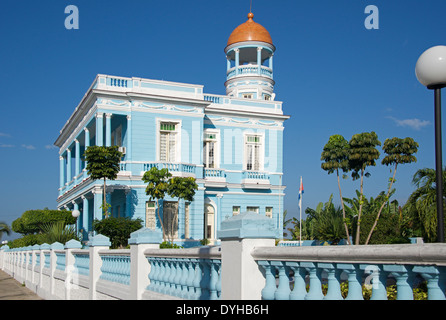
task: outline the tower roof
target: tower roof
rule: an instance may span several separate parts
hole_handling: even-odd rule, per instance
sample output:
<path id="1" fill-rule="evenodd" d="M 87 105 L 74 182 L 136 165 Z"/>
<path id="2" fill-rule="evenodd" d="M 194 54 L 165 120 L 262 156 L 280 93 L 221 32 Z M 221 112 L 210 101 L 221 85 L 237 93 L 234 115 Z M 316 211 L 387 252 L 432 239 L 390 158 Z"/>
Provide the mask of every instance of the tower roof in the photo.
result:
<path id="1" fill-rule="evenodd" d="M 273 45 L 271 36 L 267 30 L 261 25 L 253 21 L 254 14 L 251 11 L 248 15 L 248 20 L 244 23 L 235 28 L 228 39 L 227 46 L 231 45 L 238 42 L 251 41 L 256 41 L 265 42 Z"/>

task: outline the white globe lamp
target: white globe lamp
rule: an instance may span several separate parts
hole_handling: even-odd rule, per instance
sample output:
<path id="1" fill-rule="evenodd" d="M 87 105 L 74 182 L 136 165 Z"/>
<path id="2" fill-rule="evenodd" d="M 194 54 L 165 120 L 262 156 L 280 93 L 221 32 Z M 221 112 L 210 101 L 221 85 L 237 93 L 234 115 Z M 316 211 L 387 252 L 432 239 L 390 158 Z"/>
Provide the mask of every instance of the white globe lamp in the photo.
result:
<path id="1" fill-rule="evenodd" d="M 77 219 L 80 215 L 80 211 L 76 209 L 72 211 L 72 216 Z"/>

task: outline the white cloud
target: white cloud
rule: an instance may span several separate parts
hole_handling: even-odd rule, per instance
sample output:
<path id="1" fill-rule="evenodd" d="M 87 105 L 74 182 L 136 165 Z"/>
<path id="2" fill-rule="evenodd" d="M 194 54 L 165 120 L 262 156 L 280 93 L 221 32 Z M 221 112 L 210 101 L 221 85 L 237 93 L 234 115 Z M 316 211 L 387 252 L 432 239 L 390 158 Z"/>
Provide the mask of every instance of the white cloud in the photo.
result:
<path id="1" fill-rule="evenodd" d="M 5 144 L 0 144 L 0 148 L 13 148 L 14 146 L 15 145 Z"/>
<path id="2" fill-rule="evenodd" d="M 11 135 L 6 133 L 0 132 L 0 137 L 11 137 Z"/>
<path id="3" fill-rule="evenodd" d="M 57 149 L 57 147 L 53 145 L 45 145 L 45 149 L 51 150 L 52 149 Z"/>
<path id="4" fill-rule="evenodd" d="M 22 144 L 21 146 L 26 149 L 29 150 L 35 150 L 36 148 L 35 146 L 31 145 Z"/>
<path id="5" fill-rule="evenodd" d="M 431 124 L 430 121 L 417 119 L 418 118 L 410 119 L 398 119 L 394 117 L 389 116 L 388 118 L 393 120 L 397 125 L 398 126 L 407 127 L 411 128 L 415 130 L 419 130 L 422 128 L 427 126 Z"/>

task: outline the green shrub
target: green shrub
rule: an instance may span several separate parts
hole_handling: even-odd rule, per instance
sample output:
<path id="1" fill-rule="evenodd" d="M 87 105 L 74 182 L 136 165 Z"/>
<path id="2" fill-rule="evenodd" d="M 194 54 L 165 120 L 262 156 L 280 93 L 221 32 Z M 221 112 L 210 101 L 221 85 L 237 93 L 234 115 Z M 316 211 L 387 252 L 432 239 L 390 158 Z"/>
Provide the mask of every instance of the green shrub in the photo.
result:
<path id="1" fill-rule="evenodd" d="M 166 241 L 165 241 L 160 244 L 160 249 L 181 249 L 184 247 L 177 245 L 177 244 Z"/>
<path id="2" fill-rule="evenodd" d="M 49 223 L 41 227 L 45 233 L 42 234 L 43 238 L 46 243 L 51 244 L 57 242 L 64 244 L 69 241 L 74 239 L 78 241 L 80 240 L 77 234 L 75 226 L 67 226 L 64 221 L 58 221 L 53 223 Z"/>
<path id="3" fill-rule="evenodd" d="M 101 220 L 95 219 L 93 223 L 93 228 L 96 232 L 105 236 L 109 237 L 111 244 L 111 248 L 124 248 L 128 246 L 128 241 L 131 233 L 138 230 L 142 228 L 142 220 L 138 218 L 138 219 L 133 220 L 128 217 L 111 217 Z"/>
<path id="4" fill-rule="evenodd" d="M 63 221 L 67 225 L 76 223 L 76 218 L 72 217 L 71 211 L 63 210 L 54 210 L 45 209 L 41 210 L 29 210 L 23 213 L 21 217 L 13 221 L 11 226 L 13 231 L 21 234 L 26 235 L 44 232 L 43 227 L 50 223 L 54 223 L 59 221 Z"/>
<path id="5" fill-rule="evenodd" d="M 32 246 L 36 244 L 40 245 L 44 243 L 45 243 L 43 234 L 28 234 L 30 235 L 25 235 L 20 238 L 14 240 L 9 242 L 8 243 L 9 248 L 17 248 L 29 246 Z"/>
<path id="6" fill-rule="evenodd" d="M 427 289 L 426 282 L 422 282 L 418 287 L 413 289 L 414 296 L 414 300 L 427 300 Z M 387 293 L 387 300 L 396 300 L 397 296 L 397 289 L 396 285 L 390 285 L 386 287 Z M 372 293 L 372 285 L 368 286 L 364 285 L 362 287 L 362 292 L 364 300 L 370 300 Z M 340 283 L 341 290 L 341 294 L 344 299 L 348 296 L 348 282 L 344 281 Z M 324 295 L 326 295 L 328 288 L 328 284 L 322 284 L 322 290 Z M 309 289 L 309 285 L 306 286 L 307 292 Z"/>

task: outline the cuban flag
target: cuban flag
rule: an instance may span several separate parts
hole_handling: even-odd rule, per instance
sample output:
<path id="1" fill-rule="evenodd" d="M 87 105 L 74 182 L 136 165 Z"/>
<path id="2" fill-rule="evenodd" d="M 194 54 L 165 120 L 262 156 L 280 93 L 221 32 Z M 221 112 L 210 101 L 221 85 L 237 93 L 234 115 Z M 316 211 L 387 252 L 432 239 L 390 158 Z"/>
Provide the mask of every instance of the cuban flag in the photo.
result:
<path id="1" fill-rule="evenodd" d="M 302 208 L 302 196 L 304 192 L 303 184 L 302 182 L 302 178 L 301 176 L 300 182 L 300 186 L 299 190 L 298 199 L 299 207 Z"/>

